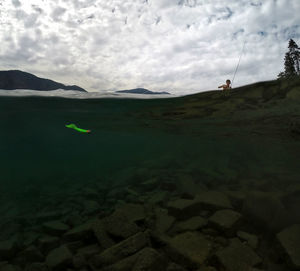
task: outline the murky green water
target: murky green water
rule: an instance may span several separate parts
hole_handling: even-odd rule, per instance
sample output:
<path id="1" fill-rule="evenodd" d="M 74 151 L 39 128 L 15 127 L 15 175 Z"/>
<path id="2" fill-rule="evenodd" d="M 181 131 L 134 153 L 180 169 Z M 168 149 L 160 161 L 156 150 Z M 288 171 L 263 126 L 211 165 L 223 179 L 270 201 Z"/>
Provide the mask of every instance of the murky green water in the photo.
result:
<path id="1" fill-rule="evenodd" d="M 0 113 L 1 185 L 2 195 L 8 194 L 21 198 L 32 195 L 24 192 L 29 187 L 37 187 L 36 191 L 45 190 L 55 187 L 66 189 L 68 185 L 103 180 L 114 183 L 122 182 L 140 168 L 147 168 L 150 176 L 144 176 L 145 180 L 154 175 L 161 175 L 161 169 L 166 169 L 171 175 L 180 170 L 185 171 L 206 184 L 221 185 L 243 179 L 260 178 L 278 180 L 295 180 L 299 172 L 298 168 L 299 154 L 295 146 L 286 141 L 250 134 L 236 126 L 236 129 L 212 124 L 207 125 L 201 120 L 169 121 L 143 117 L 153 109 L 165 108 L 180 103 L 180 99 L 145 100 L 113 99 L 91 100 L 74 100 L 54 98 L 4 98 L 0 99 Z M 92 130 L 92 134 L 81 134 L 64 126 L 73 122 L 79 127 Z"/>

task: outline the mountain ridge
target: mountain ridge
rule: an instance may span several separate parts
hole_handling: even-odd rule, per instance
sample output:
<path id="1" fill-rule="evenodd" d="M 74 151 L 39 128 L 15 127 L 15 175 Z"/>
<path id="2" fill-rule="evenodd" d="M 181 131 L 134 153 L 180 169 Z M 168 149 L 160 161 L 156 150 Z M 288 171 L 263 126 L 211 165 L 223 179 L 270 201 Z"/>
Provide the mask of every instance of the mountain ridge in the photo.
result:
<path id="1" fill-rule="evenodd" d="M 44 91 L 57 90 L 55 89 L 73 90 L 83 92 L 87 92 L 86 90 L 76 85 L 72 85 L 68 86 L 49 79 L 41 78 L 34 75 L 30 73 L 17 70 L 7 70 L 5 71 L 0 71 L 0 89 L 8 90 L 21 89 L 26 89 Z"/>
<path id="2" fill-rule="evenodd" d="M 134 88 L 136 89 L 124 90 L 120 90 L 115 92 L 118 93 L 125 93 L 142 94 L 171 94 L 167 92 L 154 92 L 144 88 Z"/>

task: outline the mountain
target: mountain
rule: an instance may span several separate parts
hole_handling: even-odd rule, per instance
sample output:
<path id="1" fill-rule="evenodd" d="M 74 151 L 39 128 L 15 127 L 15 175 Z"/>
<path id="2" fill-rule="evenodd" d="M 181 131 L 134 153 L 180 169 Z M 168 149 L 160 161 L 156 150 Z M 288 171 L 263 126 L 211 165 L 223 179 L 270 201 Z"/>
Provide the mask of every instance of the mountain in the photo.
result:
<path id="1" fill-rule="evenodd" d="M 41 78 L 29 73 L 17 70 L 10 70 L 8 71 L 0 71 L 0 89 L 8 90 L 19 89 L 27 89 L 45 91 L 60 89 L 68 90 L 72 90 L 84 92 L 88 92 L 87 91 L 75 85 L 69 86 L 47 79 Z"/>
<path id="2" fill-rule="evenodd" d="M 125 90 L 115 91 L 118 93 L 126 93 L 141 94 L 171 94 L 167 92 L 155 92 L 142 88 L 135 88 L 137 89 Z"/>

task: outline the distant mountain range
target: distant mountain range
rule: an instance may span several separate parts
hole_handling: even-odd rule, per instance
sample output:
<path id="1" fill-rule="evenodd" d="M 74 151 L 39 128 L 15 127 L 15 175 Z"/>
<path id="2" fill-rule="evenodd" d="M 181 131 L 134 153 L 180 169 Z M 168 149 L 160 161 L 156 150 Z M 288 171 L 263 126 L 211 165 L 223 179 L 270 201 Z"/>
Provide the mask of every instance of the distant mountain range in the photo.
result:
<path id="1" fill-rule="evenodd" d="M 88 92 L 85 90 L 75 85 L 69 86 L 47 79 L 41 78 L 29 73 L 17 70 L 10 70 L 8 71 L 0 71 L 0 89 L 8 90 L 21 89 L 25 89 L 45 91 L 55 90 L 57 89 L 72 90 L 84 92 Z"/>
<path id="2" fill-rule="evenodd" d="M 115 91 L 118 93 L 126 93 L 141 94 L 171 94 L 167 92 L 155 92 L 142 88 L 135 88 L 137 89 L 125 90 Z"/>

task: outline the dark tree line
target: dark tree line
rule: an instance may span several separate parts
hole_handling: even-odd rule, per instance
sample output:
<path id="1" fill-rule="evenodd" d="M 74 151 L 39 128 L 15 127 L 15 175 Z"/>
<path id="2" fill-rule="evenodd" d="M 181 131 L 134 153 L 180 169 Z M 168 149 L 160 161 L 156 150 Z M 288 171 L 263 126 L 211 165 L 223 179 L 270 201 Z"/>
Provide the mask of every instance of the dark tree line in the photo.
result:
<path id="1" fill-rule="evenodd" d="M 278 75 L 278 79 L 284 79 L 291 78 L 296 76 L 300 76 L 300 72 L 299 68 L 300 64 L 300 49 L 296 43 L 293 39 L 290 39 L 288 47 L 289 51 L 285 54 L 284 63 L 284 72 L 280 72 Z"/>

